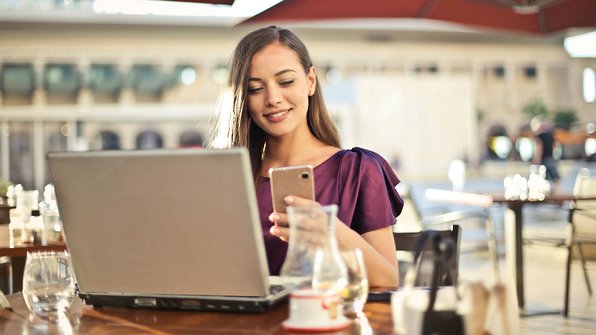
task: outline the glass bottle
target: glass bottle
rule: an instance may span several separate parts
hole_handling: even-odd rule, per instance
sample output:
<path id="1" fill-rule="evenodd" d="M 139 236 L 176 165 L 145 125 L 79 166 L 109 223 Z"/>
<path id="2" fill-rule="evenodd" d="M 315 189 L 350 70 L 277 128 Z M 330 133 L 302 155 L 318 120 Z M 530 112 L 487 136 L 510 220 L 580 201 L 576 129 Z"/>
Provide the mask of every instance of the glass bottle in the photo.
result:
<path id="1" fill-rule="evenodd" d="M 309 288 L 326 292 L 340 292 L 347 284 L 347 270 L 339 252 L 335 229 L 337 208 L 336 204 L 327 206 L 308 206 L 300 207 L 292 206 L 288 207 L 290 232 L 288 250 L 281 272 L 284 282 L 294 289 Z"/>
<path id="2" fill-rule="evenodd" d="M 53 184 L 47 184 L 44 189 L 44 200 L 40 202 L 39 206 L 43 220 L 43 228 L 41 241 L 43 246 L 44 245 L 57 242 L 61 239 L 61 220 L 58 208 Z"/>

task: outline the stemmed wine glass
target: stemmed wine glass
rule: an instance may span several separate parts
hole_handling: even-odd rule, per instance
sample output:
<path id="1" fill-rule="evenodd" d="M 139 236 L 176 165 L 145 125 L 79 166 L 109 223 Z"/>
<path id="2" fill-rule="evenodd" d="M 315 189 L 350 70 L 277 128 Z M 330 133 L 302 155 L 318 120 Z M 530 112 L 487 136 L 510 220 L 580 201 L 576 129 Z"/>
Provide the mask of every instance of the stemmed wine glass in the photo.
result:
<path id="1" fill-rule="evenodd" d="M 363 257 L 363 255 L 360 249 L 341 250 L 341 255 L 347 269 L 348 281 L 346 288 L 342 292 L 344 315 L 352 317 L 358 317 L 362 312 L 368 296 L 368 279 Z"/>

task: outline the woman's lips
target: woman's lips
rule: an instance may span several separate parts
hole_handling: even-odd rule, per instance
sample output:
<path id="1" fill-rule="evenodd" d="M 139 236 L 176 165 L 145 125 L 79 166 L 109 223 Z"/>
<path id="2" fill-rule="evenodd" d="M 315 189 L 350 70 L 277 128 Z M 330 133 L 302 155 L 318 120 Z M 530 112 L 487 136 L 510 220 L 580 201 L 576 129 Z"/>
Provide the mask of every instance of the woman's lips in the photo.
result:
<path id="1" fill-rule="evenodd" d="M 285 120 L 288 116 L 288 115 L 291 110 L 292 109 L 286 109 L 288 110 L 277 111 L 272 113 L 266 114 L 265 115 L 266 119 L 271 122 L 279 122 Z"/>

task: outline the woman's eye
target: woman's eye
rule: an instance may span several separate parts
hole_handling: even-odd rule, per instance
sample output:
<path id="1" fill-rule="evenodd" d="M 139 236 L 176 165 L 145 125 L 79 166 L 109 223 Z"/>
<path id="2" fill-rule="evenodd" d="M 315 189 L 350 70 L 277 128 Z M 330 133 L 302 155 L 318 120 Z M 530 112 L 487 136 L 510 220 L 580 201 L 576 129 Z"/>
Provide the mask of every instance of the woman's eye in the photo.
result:
<path id="1" fill-rule="evenodd" d="M 288 86 L 294 83 L 294 80 L 286 80 L 279 83 L 281 84 L 279 85 L 284 86 Z"/>
<path id="2" fill-rule="evenodd" d="M 254 94 L 258 93 L 263 90 L 262 89 L 261 87 L 255 87 L 251 88 L 248 88 L 248 93 L 250 94 Z"/>

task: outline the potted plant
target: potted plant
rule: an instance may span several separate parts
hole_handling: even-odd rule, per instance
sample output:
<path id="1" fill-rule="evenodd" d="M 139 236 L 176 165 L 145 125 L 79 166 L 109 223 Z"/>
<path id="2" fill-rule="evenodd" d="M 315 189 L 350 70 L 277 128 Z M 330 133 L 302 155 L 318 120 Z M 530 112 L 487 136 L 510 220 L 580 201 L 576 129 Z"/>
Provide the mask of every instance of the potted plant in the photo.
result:
<path id="1" fill-rule="evenodd" d="M 0 224 L 5 223 L 9 223 L 10 219 L 9 212 L 12 207 L 12 206 L 9 205 L 8 200 L 7 193 L 8 189 L 12 184 L 10 181 L 6 182 L 0 180 Z"/>
<path id="2" fill-rule="evenodd" d="M 570 109 L 565 110 L 561 110 L 554 113 L 554 123 L 555 127 L 569 131 L 572 127 L 579 119 L 576 112 Z"/>
<path id="3" fill-rule="evenodd" d="M 549 111 L 545 104 L 540 100 L 535 100 L 531 102 L 530 102 L 523 107 L 523 113 L 527 115 L 530 120 L 537 116 L 548 116 L 549 112 Z"/>
<path id="4" fill-rule="evenodd" d="M 8 181 L 7 182 L 0 180 L 0 204 L 2 203 L 6 203 L 7 197 L 8 188 L 12 185 L 12 182 Z"/>

